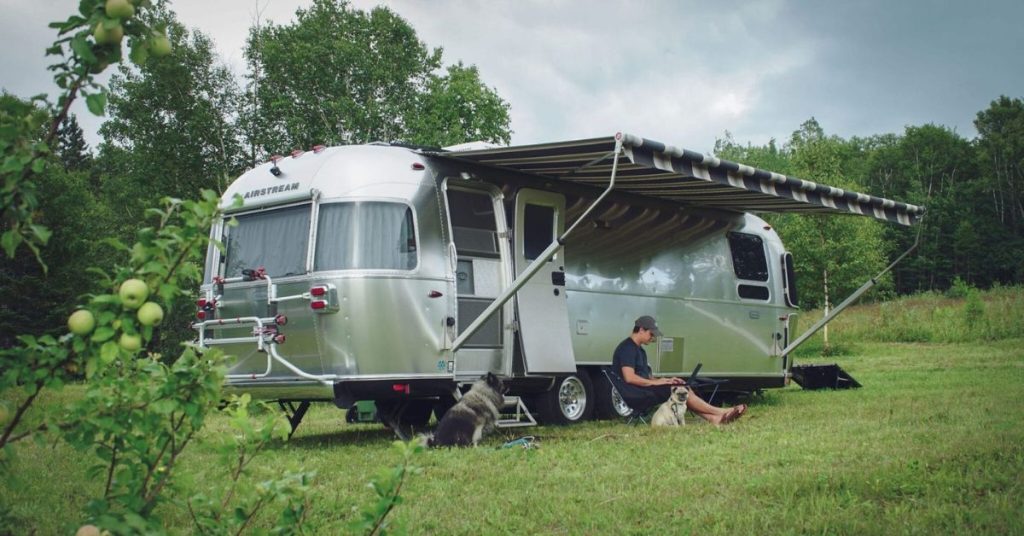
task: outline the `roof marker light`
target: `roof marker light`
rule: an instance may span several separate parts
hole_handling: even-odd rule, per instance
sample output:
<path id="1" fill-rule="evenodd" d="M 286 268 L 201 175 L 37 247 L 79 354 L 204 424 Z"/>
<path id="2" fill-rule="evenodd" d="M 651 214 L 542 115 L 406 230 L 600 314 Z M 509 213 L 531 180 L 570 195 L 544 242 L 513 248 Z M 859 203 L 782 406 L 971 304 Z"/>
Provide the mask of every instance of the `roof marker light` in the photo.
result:
<path id="1" fill-rule="evenodd" d="M 312 147 L 312 150 L 314 154 L 318 154 L 326 149 L 326 145 L 316 145 Z"/>
<path id="2" fill-rule="evenodd" d="M 425 167 L 422 163 L 418 162 L 415 162 L 411 164 L 411 169 L 417 171 L 421 171 L 425 169 Z"/>
<path id="3" fill-rule="evenodd" d="M 303 154 L 304 154 L 304 151 L 300 149 L 295 149 L 297 150 L 293 150 L 290 154 L 292 158 L 297 158 Z"/>

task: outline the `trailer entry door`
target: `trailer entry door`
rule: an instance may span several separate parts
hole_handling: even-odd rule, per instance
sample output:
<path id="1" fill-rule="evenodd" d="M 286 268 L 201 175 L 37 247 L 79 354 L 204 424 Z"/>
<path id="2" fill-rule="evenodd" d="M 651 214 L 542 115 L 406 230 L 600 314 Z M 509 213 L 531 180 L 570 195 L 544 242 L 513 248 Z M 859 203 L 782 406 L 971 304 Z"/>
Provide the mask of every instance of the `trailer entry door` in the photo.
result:
<path id="1" fill-rule="evenodd" d="M 519 326 L 519 336 L 527 373 L 565 373 L 575 370 L 575 361 L 571 345 L 566 297 L 564 249 L 558 253 L 516 293 L 516 308 Z M 515 205 L 514 248 L 515 267 L 517 276 L 563 232 L 565 217 L 565 197 L 559 194 L 531 189 L 523 189 L 518 192 Z"/>

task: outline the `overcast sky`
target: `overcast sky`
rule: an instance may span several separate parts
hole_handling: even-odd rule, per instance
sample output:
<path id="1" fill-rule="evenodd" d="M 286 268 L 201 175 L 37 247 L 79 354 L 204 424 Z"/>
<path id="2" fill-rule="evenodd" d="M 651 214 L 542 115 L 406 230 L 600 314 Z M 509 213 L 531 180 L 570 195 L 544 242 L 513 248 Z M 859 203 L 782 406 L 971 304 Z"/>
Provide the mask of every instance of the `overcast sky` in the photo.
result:
<path id="1" fill-rule="evenodd" d="M 608 135 L 622 131 L 707 153 L 727 129 L 740 142 L 764 143 L 773 138 L 783 141 L 805 120 L 814 116 L 828 133 L 844 137 L 903 132 L 904 126 L 934 123 L 950 127 L 969 139 L 975 136 L 973 117 L 1001 94 L 1024 98 L 1024 0 L 929 1 L 921 0 L 701 2 L 679 1 L 514 1 L 452 0 L 383 2 L 360 0 L 353 3 L 363 9 L 384 3 L 405 18 L 429 47 L 443 47 L 446 64 L 460 60 L 479 67 L 483 80 L 511 104 L 513 143 L 520 144 Z M 0 0 L 4 16 L 0 18 L 0 87 L 19 96 L 54 92 L 43 52 L 55 33 L 45 26 L 77 9 L 78 0 Z M 260 11 L 262 18 L 282 25 L 293 19 L 295 9 L 309 1 L 255 0 L 176 0 L 171 3 L 183 24 L 212 36 L 224 61 L 240 74 L 245 32 Z M 75 109 L 84 128 L 94 130 L 100 122 L 81 107 Z"/>

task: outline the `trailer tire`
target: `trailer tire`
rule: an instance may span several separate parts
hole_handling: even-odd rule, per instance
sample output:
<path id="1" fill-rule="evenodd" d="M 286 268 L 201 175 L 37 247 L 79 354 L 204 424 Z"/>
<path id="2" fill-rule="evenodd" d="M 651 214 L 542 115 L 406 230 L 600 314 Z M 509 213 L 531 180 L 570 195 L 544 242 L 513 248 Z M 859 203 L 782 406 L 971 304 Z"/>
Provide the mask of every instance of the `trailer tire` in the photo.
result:
<path id="1" fill-rule="evenodd" d="M 593 382 L 595 386 L 595 416 L 599 419 L 607 419 L 624 418 L 632 415 L 632 409 L 625 404 L 615 387 L 611 384 L 602 371 L 598 370 L 594 372 Z"/>
<path id="2" fill-rule="evenodd" d="M 577 370 L 576 374 L 557 377 L 553 387 L 548 391 L 537 395 L 534 399 L 540 421 L 545 424 L 552 425 L 564 425 L 576 423 L 590 419 L 593 413 L 594 403 L 594 388 L 589 375 L 585 371 Z"/>

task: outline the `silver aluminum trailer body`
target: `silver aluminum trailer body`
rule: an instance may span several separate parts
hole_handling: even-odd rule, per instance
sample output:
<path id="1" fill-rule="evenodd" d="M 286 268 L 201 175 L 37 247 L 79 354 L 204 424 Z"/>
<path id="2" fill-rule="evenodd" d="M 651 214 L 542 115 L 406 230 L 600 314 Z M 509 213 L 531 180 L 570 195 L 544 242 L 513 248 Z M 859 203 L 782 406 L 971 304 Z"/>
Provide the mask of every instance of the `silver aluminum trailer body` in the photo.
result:
<path id="1" fill-rule="evenodd" d="M 762 219 L 731 206 L 673 201 L 666 196 L 638 195 L 636 187 L 607 196 L 560 248 L 548 247 L 599 198 L 604 184 L 550 180 L 550 175 L 530 172 L 533 152 L 521 167 L 497 165 L 484 159 L 386 146 L 353 146 L 321 149 L 258 166 L 235 181 L 224 195 L 225 205 L 240 194 L 244 206 L 230 210 L 239 225 L 219 224 L 211 235 L 225 241 L 226 255 L 211 246 L 203 289 L 206 318 L 198 323 L 202 345 L 218 345 L 235 357 L 226 385 L 261 398 L 293 401 L 330 400 L 345 408 L 360 399 L 385 404 L 411 401 L 409 421 L 422 421 L 435 401 L 442 406 L 455 387 L 490 371 L 506 376 L 514 394 L 527 395 L 549 421 L 570 422 L 589 417 L 604 385 L 598 367 L 609 364 L 612 351 L 640 314 L 655 314 L 665 335 L 649 352 L 656 374 L 684 375 L 702 362 L 702 374 L 730 381 L 730 388 L 746 390 L 784 385 L 790 365 L 784 356 L 797 310 L 793 293 L 791 261 L 776 233 Z M 467 339 L 458 335 L 518 280 L 526 283 Z M 604 154 L 577 169 L 608 168 L 622 146 L 615 143 L 615 155 Z M 634 141 L 630 160 L 643 161 L 642 144 Z M 529 268 L 534 277 L 519 278 Z"/>

